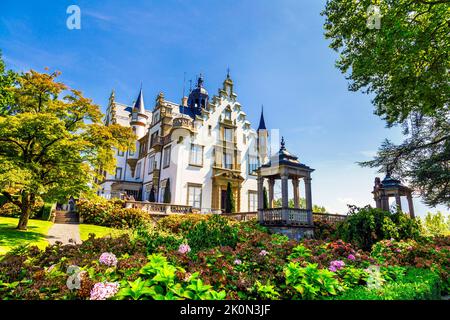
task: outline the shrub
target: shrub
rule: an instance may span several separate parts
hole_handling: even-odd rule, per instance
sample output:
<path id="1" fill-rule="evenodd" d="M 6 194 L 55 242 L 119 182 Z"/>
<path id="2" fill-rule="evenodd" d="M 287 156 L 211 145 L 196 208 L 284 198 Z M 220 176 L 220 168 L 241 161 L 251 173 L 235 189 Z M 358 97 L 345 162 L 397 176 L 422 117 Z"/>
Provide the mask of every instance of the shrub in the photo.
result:
<path id="1" fill-rule="evenodd" d="M 175 233 L 185 232 L 189 230 L 195 226 L 199 222 L 207 220 L 211 215 L 203 214 L 184 214 L 182 215 L 170 215 L 161 219 L 157 223 L 157 227 L 161 230 L 167 231 Z"/>
<path id="2" fill-rule="evenodd" d="M 105 199 L 90 200 L 82 199 L 77 201 L 77 210 L 84 223 L 116 228 L 134 228 L 146 223 L 150 222 L 150 216 L 143 210 L 131 208 L 123 208 L 124 201 L 120 200 L 115 200 L 109 201 Z"/>
<path id="3" fill-rule="evenodd" d="M 228 219 L 216 214 L 214 214 L 207 219 L 196 224 L 187 232 L 186 237 L 187 240 L 194 252 L 199 250 L 212 248 L 216 246 L 226 246 L 235 247 L 238 240 L 237 233 L 237 228 L 233 228 L 230 224 Z"/>
<path id="4" fill-rule="evenodd" d="M 336 237 L 336 223 L 327 220 L 322 218 L 316 218 L 315 216 L 314 221 L 314 238 L 316 239 L 320 239 L 324 240 L 329 239 L 335 239 Z"/>
<path id="5" fill-rule="evenodd" d="M 364 250 L 370 250 L 373 244 L 384 239 L 399 239 L 418 238 L 419 234 L 419 226 L 417 222 L 400 212 L 393 214 L 389 212 L 367 206 L 363 208 L 350 207 L 350 212 L 346 220 L 337 224 L 337 236 L 345 241 L 354 243 Z"/>
<path id="6" fill-rule="evenodd" d="M 388 282 L 380 288 L 376 289 L 370 289 L 366 287 L 358 287 L 348 291 L 334 298 L 338 300 L 441 300 L 440 289 L 440 280 L 438 275 L 430 270 L 411 268 L 402 279 L 397 279 L 396 282 Z"/>

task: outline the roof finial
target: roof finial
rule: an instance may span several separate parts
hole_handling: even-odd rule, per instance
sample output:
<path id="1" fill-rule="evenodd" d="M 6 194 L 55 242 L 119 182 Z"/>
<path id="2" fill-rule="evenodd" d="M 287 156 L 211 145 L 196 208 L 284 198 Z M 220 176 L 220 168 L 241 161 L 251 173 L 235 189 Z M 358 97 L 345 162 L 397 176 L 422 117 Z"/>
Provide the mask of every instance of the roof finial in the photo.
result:
<path id="1" fill-rule="evenodd" d="M 227 67 L 227 79 L 230 79 L 230 69 L 231 68 Z"/>
<path id="2" fill-rule="evenodd" d="M 200 88 L 204 87 L 203 86 L 204 79 L 203 78 L 202 73 L 200 73 L 200 75 L 198 79 L 197 87 Z"/>
<path id="3" fill-rule="evenodd" d="M 281 146 L 280 150 L 286 150 L 285 145 L 284 135 L 283 137 L 282 135 L 281 142 Z"/>
<path id="4" fill-rule="evenodd" d="M 257 132 L 258 131 L 263 130 L 267 130 L 265 123 L 264 115 L 263 110 L 263 105 L 261 105 L 261 113 L 260 120 L 258 128 Z"/>

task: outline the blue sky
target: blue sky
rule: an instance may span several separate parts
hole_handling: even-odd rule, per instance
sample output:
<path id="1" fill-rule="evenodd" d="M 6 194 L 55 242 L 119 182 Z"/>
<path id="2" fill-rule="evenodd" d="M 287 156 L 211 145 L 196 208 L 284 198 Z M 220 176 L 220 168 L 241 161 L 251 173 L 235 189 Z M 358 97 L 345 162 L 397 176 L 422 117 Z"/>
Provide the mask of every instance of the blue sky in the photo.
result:
<path id="1" fill-rule="evenodd" d="M 20 71 L 32 68 L 42 72 L 45 67 L 62 72 L 61 79 L 70 86 L 81 90 L 104 109 L 112 88 L 116 89 L 116 100 L 129 104 L 135 99 L 142 81 L 147 108 L 151 109 L 157 93 L 162 90 L 168 100 L 180 101 L 183 90 L 183 75 L 194 80 L 197 74 L 203 73 L 206 87 L 211 94 L 216 93 L 226 75 L 226 70 L 229 66 L 238 98 L 254 127 L 257 126 L 261 106 L 263 103 L 267 127 L 279 129 L 286 139 L 288 150 L 298 155 L 301 161 L 316 169 L 313 175 L 313 201 L 324 206 L 331 212 L 346 213 L 346 203 L 361 205 L 374 204 L 371 193 L 376 170 L 359 167 L 356 162 L 370 159 L 385 137 L 401 142 L 400 129 L 386 129 L 384 122 L 374 115 L 369 96 L 348 91 L 346 78 L 333 66 L 338 55 L 329 48 L 322 29 L 324 19 L 320 14 L 326 0 L 265 0 L 213 1 L 209 0 L 111 1 L 29 1 L 1 0 L 0 5 L 0 47 L 8 67 Z M 73 3 L 81 8 L 81 30 L 70 30 L 66 27 L 67 7 Z M 428 209 L 416 198 L 416 213 L 422 214 Z"/>

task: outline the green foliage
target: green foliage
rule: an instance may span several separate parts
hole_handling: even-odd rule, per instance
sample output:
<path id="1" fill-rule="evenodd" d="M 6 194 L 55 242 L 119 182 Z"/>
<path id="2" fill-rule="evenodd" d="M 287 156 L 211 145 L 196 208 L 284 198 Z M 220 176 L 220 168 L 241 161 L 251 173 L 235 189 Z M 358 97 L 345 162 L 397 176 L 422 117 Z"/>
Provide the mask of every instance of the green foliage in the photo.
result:
<path id="1" fill-rule="evenodd" d="M 219 215 L 215 214 L 210 216 L 208 220 L 199 222 L 195 225 L 187 232 L 186 237 L 188 243 L 193 251 L 196 251 L 204 249 L 212 248 L 216 246 L 227 246 L 234 247 L 238 240 L 237 229 L 232 227 L 227 219 Z"/>
<path id="2" fill-rule="evenodd" d="M 198 278 L 199 274 L 195 273 L 189 276 L 187 281 L 180 281 L 177 277 L 177 272 L 186 273 L 182 268 L 178 268 L 170 264 L 164 256 L 157 254 L 153 254 L 148 257 L 148 263 L 140 269 L 141 276 L 132 282 L 128 281 L 119 292 L 117 297 L 120 299 L 125 299 L 129 298 L 135 300 L 147 299 L 162 300 L 180 300 L 184 299 L 197 300 L 223 300 L 226 295 L 225 291 L 218 292 L 212 289 L 212 286 L 204 284 L 202 280 Z"/>
<path id="3" fill-rule="evenodd" d="M 280 296 L 279 292 L 277 291 L 276 286 L 272 285 L 269 280 L 266 284 L 262 284 L 258 279 L 255 283 L 256 291 L 260 299 L 265 300 L 278 300 Z"/>
<path id="4" fill-rule="evenodd" d="M 354 243 L 365 250 L 370 250 L 373 244 L 384 239 L 400 239 L 417 238 L 419 235 L 419 227 L 416 221 L 412 219 L 400 212 L 393 214 L 389 212 L 367 206 L 363 208 L 350 207 L 350 212 L 346 220 L 337 224 L 337 236 L 345 241 Z"/>
<path id="5" fill-rule="evenodd" d="M 18 76 L 15 72 L 11 70 L 7 70 L 0 51 L 0 117 L 7 114 L 12 104 L 14 99 L 13 94 L 9 89 L 13 86 Z"/>
<path id="6" fill-rule="evenodd" d="M 427 236 L 441 236 L 450 235 L 450 215 L 447 215 L 447 220 L 443 213 L 439 211 L 435 212 L 437 213 L 427 212 L 426 217 L 421 219 L 421 229 L 423 234 Z"/>
<path id="7" fill-rule="evenodd" d="M 56 209 L 56 203 L 44 203 L 44 204 L 41 209 L 41 219 L 46 221 L 50 220 L 51 215 L 52 211 Z"/>
<path id="8" fill-rule="evenodd" d="M 336 278 L 334 273 L 325 269 L 319 269 L 317 264 L 307 264 L 306 267 L 301 267 L 299 263 L 289 262 L 284 269 L 284 273 L 286 278 L 286 284 L 292 288 L 293 292 L 293 299 L 305 299 L 309 300 L 318 299 L 322 299 L 325 297 L 338 294 L 343 289 Z"/>
<path id="9" fill-rule="evenodd" d="M 227 185 L 226 196 L 225 213 L 231 213 L 235 212 L 235 202 L 232 190 L 231 184 L 229 181 Z"/>
<path id="10" fill-rule="evenodd" d="M 334 298 L 340 300 L 441 300 L 440 289 L 440 281 L 439 276 L 430 270 L 411 268 L 406 273 L 404 276 L 397 278 L 395 282 L 388 282 L 382 287 L 375 289 L 370 289 L 366 287 L 357 287 L 342 294 Z"/>
<path id="11" fill-rule="evenodd" d="M 162 230 L 157 230 L 144 225 L 141 225 L 134 230 L 135 234 L 135 240 L 143 242 L 145 244 L 148 253 L 153 253 L 164 247 L 168 250 L 177 250 L 184 240 L 184 238 L 182 235 Z"/>
<path id="12" fill-rule="evenodd" d="M 292 253 L 288 256 L 288 260 L 291 260 L 299 258 L 307 258 L 311 257 L 311 250 L 305 247 L 304 245 L 300 244 L 292 249 Z"/>

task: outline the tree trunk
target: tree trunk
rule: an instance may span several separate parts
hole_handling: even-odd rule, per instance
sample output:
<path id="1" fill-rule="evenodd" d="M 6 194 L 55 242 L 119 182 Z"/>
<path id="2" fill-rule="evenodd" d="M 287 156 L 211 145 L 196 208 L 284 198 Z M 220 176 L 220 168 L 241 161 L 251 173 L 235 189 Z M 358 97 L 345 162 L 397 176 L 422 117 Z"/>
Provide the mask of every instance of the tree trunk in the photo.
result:
<path id="1" fill-rule="evenodd" d="M 21 214 L 17 228 L 19 230 L 27 230 L 27 226 L 30 214 L 31 214 L 32 202 L 32 198 L 33 200 L 34 196 L 29 194 L 30 193 L 23 192 L 22 195 Z"/>

